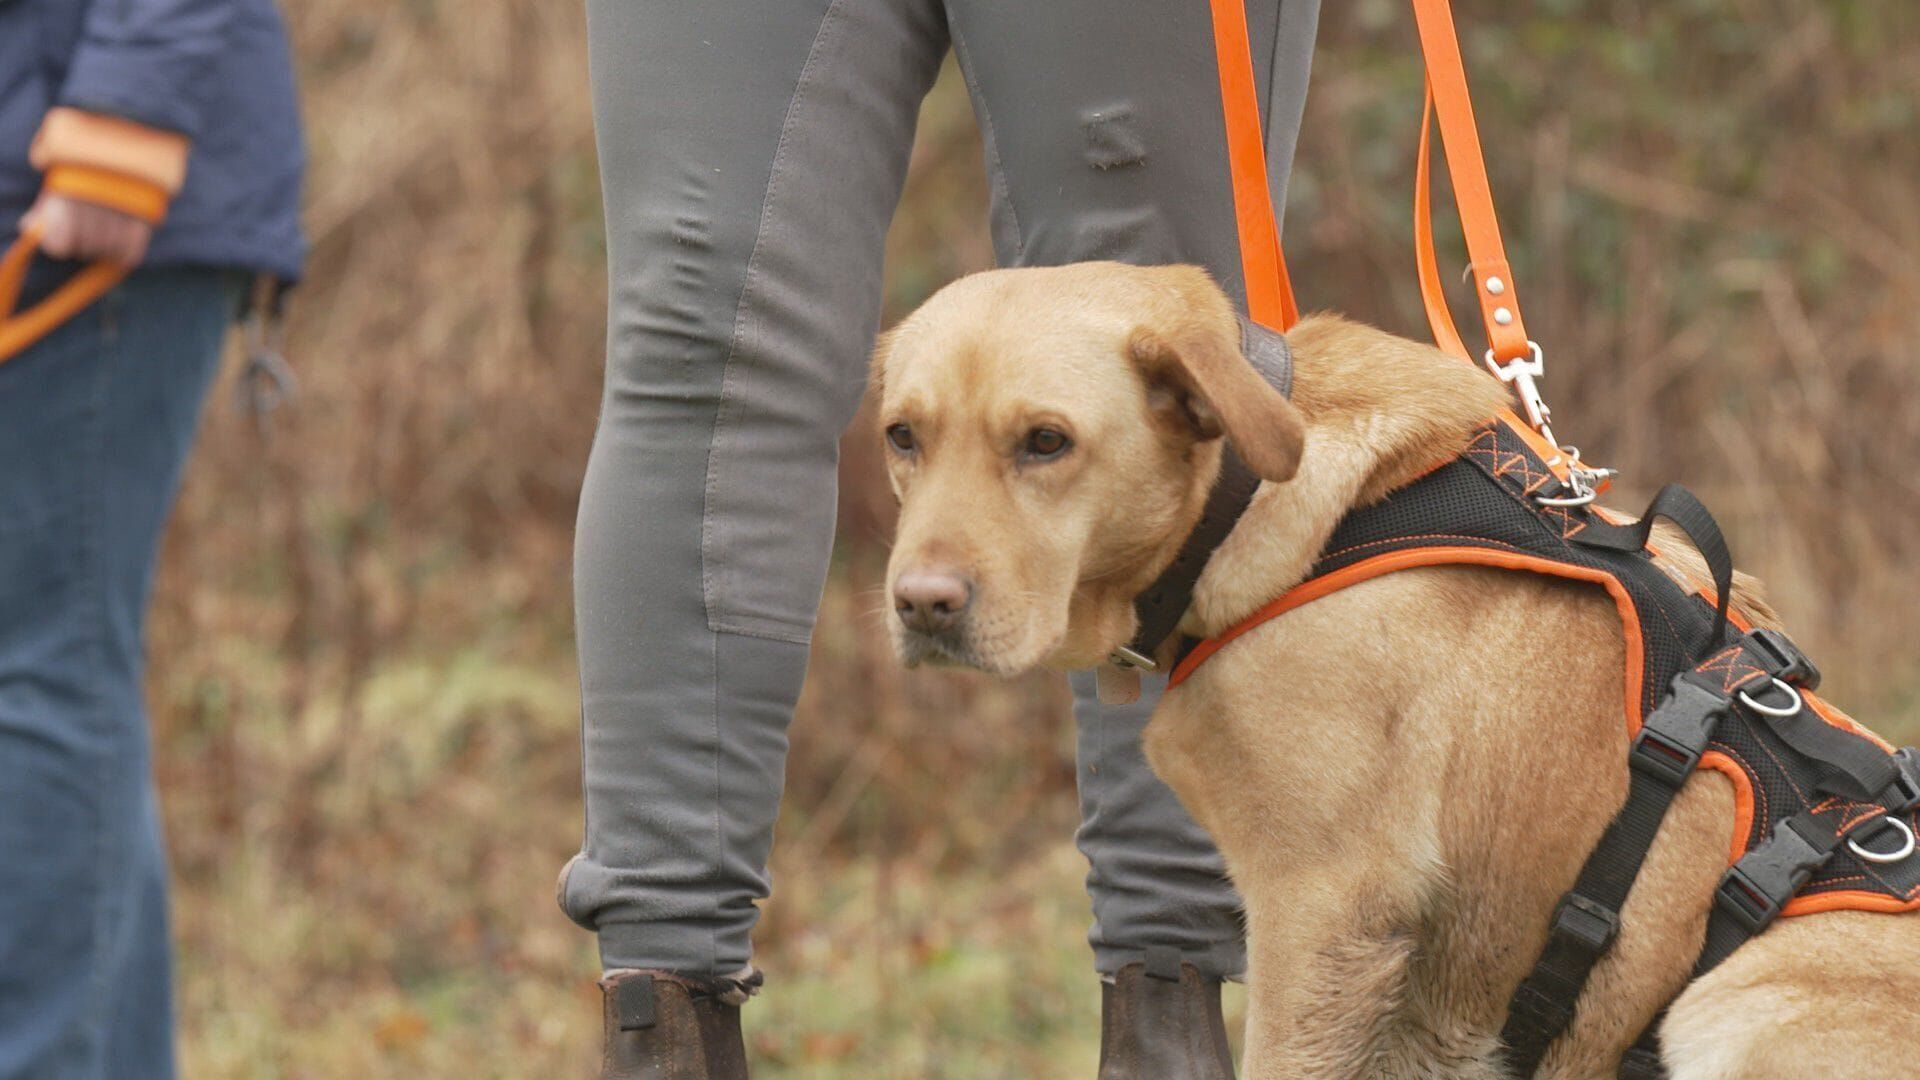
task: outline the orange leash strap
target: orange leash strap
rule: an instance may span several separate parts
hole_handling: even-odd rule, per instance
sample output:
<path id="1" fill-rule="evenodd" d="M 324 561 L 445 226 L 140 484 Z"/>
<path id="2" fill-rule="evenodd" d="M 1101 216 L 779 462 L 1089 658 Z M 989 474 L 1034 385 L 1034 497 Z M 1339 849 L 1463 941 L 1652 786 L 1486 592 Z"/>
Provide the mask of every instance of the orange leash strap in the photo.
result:
<path id="1" fill-rule="evenodd" d="M 1423 303 L 1437 346 L 1470 363 L 1474 359 L 1463 340 L 1448 308 L 1434 244 L 1432 213 L 1431 135 L 1438 120 L 1489 347 L 1484 364 L 1517 392 L 1525 417 L 1509 410 L 1504 414 L 1511 428 L 1532 446 L 1559 479 L 1573 483 L 1577 492 L 1605 490 L 1611 471 L 1576 466 L 1577 451 L 1561 448 L 1551 433 L 1551 414 L 1534 381 L 1545 373 L 1540 349 L 1528 337 L 1522 321 L 1512 271 L 1506 257 L 1472 108 L 1449 0 L 1412 0 L 1428 71 L 1415 176 L 1414 227 L 1416 269 Z"/>
<path id="2" fill-rule="evenodd" d="M 1268 183 L 1258 95 L 1243 0 L 1210 0 L 1216 55 L 1242 269 L 1250 318 L 1266 327 L 1285 332 L 1298 321 L 1298 311 L 1279 238 L 1276 213 Z"/>
<path id="3" fill-rule="evenodd" d="M 1436 115 L 1462 224 L 1478 301 L 1495 363 L 1503 364 L 1532 357 L 1533 351 L 1523 324 L 1510 265 L 1507 261 L 1484 161 L 1449 0 L 1411 0 L 1427 68 L 1427 105 L 1423 113 L 1420 162 L 1417 168 L 1415 218 L 1422 296 L 1438 343 L 1449 351 L 1468 356 L 1446 308 L 1432 242 L 1429 155 L 1429 123 Z"/>
<path id="4" fill-rule="evenodd" d="M 28 310 L 15 312 L 15 307 L 40 240 L 37 229 L 27 228 L 0 259 L 0 364 L 11 359 L 112 290 L 128 273 L 127 267 L 104 261 L 96 262 L 79 271 L 46 298 Z"/>
<path id="5" fill-rule="evenodd" d="M 1433 235 L 1430 166 L 1430 145 L 1432 121 L 1432 94 L 1430 86 L 1425 93 L 1415 172 L 1414 229 L 1415 255 L 1419 286 L 1423 303 L 1435 342 L 1444 351 L 1470 363 L 1473 359 L 1453 321 L 1439 270 Z"/>

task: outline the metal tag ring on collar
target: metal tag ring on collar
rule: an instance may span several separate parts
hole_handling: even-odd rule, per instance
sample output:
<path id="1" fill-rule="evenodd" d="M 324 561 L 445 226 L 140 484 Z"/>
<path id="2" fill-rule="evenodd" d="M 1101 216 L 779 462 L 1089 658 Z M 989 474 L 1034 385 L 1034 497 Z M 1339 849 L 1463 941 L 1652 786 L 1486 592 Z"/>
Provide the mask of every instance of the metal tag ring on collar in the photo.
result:
<path id="1" fill-rule="evenodd" d="M 1128 646 L 1123 645 L 1115 648 L 1108 657 L 1109 662 L 1124 669 L 1132 669 L 1150 673 L 1158 671 L 1160 665 L 1154 659 Z"/>
<path id="2" fill-rule="evenodd" d="M 1889 814 L 1878 819 L 1881 825 L 1893 827 L 1902 836 L 1902 844 L 1897 851 L 1884 853 L 1863 847 L 1850 835 L 1846 841 L 1848 849 L 1857 857 L 1870 863 L 1883 864 L 1900 862 L 1911 856 L 1916 848 L 1916 838 L 1913 830 L 1903 819 Z"/>
<path id="3" fill-rule="evenodd" d="M 1776 677 L 1771 679 L 1772 686 L 1784 691 L 1788 697 L 1790 704 L 1784 707 L 1765 704 L 1749 694 L 1743 689 L 1737 692 L 1738 699 L 1749 708 L 1764 716 L 1782 718 L 1795 716 L 1802 710 L 1804 702 L 1796 688 Z"/>

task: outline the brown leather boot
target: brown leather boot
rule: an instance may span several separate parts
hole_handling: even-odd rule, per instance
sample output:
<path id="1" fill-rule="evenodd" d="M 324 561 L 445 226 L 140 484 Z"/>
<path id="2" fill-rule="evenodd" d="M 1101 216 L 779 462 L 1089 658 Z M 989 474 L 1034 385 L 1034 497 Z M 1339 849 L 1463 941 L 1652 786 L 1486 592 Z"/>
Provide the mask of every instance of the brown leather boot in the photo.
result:
<path id="1" fill-rule="evenodd" d="M 1102 989 L 1102 1040 L 1098 1080 L 1232 1080 L 1235 1069 L 1220 1004 L 1221 983 L 1171 956 L 1150 956 L 1149 962 L 1122 967 Z"/>
<path id="2" fill-rule="evenodd" d="M 759 988 L 760 976 L 756 970 L 741 978 L 708 979 L 652 970 L 623 970 L 610 973 L 602 982 L 605 1033 L 601 1080 L 746 1080 L 748 1073 L 740 1023 L 740 1005 Z"/>

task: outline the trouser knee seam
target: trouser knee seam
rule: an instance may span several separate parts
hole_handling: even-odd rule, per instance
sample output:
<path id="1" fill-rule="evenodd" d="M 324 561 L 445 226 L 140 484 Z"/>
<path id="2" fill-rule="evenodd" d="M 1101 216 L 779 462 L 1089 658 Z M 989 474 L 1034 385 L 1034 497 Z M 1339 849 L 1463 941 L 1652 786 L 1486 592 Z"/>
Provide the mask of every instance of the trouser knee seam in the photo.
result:
<path id="1" fill-rule="evenodd" d="M 989 167 L 992 185 L 1003 201 L 1013 226 L 1014 249 L 1012 262 L 1018 265 L 1023 259 L 1025 247 L 1025 231 L 1021 225 L 1018 208 L 1015 204 L 999 149 L 995 128 L 985 94 L 976 92 L 973 96 L 978 115 L 978 124 Z M 970 54 L 957 20 L 949 19 L 949 31 L 956 58 L 970 89 L 975 89 Z"/>
<path id="2" fill-rule="evenodd" d="M 711 509 L 719 489 L 719 466 L 724 446 L 737 420 L 740 398 L 738 355 L 748 337 L 748 325 L 754 322 L 763 247 L 772 227 L 797 117 L 809 93 L 821 58 L 843 16 L 843 0 L 830 0 L 789 99 L 771 163 L 760 215 L 734 315 L 733 331 L 725 358 L 713 430 L 709 443 L 702 523 L 702 590 L 710 629 L 717 632 L 734 619 L 726 612 L 718 578 L 724 557 L 724 535 Z M 764 628 L 756 636 L 791 640 Z M 805 644 L 808 636 L 803 629 L 799 643 Z"/>

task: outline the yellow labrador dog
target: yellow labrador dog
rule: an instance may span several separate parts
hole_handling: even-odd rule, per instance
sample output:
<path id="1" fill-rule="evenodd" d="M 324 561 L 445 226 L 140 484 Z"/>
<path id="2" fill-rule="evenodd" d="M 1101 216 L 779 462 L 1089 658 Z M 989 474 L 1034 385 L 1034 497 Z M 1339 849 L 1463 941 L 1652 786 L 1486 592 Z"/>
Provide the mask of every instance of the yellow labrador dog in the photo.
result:
<path id="1" fill-rule="evenodd" d="M 1165 697 L 1146 734 L 1149 760 L 1216 840 L 1246 904 L 1250 951 L 1247 1073 L 1260 1077 L 1500 1077 L 1498 1037 L 1510 995 L 1542 948 L 1548 916 L 1625 795 L 1621 622 L 1603 591 L 1530 574 L 1452 566 L 1405 570 L 1356 585 L 1258 626 Z M 1338 520 L 1458 451 L 1507 401 L 1497 380 L 1429 348 L 1327 315 L 1306 319 L 1288 335 L 1296 367 L 1291 401 L 1272 390 L 1240 354 L 1236 317 L 1223 293 L 1198 269 L 1085 265 L 984 273 L 951 284 L 884 338 L 873 362 L 901 523 L 889 570 L 899 656 L 1002 673 L 1097 666 L 1136 630 L 1132 601 L 1172 559 L 1200 514 L 1227 440 L 1266 483 L 1201 576 L 1181 631 L 1209 637 L 1300 582 Z M 1661 1032 L 1675 1078 L 1920 1076 L 1920 917 L 1842 912 L 1783 919 L 1702 979 L 1687 986 L 1735 809 L 1728 781 L 1696 773 L 1673 806 L 1621 917 L 1625 929 L 1581 997 L 1577 1019 L 1545 1060 L 1540 1076 L 1609 1077 L 1636 1034 L 1679 993 Z M 1681 542 L 1662 557 L 1682 579 L 1704 581 L 1705 569 Z M 1760 626 L 1775 621 L 1744 577 L 1734 606 Z M 1522 770 L 1482 747 L 1531 747 Z"/>

